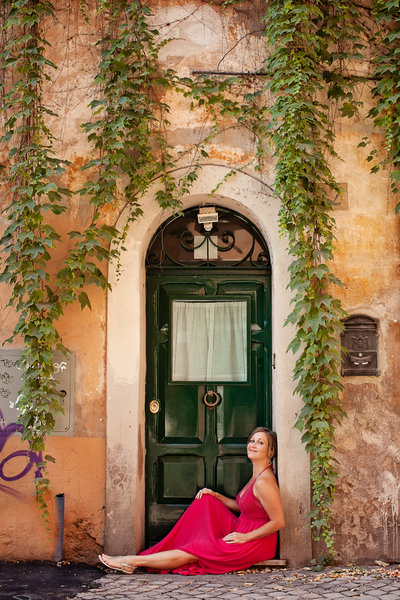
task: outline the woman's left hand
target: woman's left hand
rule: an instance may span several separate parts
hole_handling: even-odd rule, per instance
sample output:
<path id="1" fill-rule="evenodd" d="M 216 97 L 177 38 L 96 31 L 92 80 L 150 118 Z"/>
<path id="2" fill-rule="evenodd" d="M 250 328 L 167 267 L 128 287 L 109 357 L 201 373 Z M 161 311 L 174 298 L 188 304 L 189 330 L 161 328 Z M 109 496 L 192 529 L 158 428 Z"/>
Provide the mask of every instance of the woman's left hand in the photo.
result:
<path id="1" fill-rule="evenodd" d="M 227 543 L 237 543 L 239 544 L 244 543 L 248 541 L 248 537 L 246 533 L 236 532 L 231 532 L 222 539 Z"/>

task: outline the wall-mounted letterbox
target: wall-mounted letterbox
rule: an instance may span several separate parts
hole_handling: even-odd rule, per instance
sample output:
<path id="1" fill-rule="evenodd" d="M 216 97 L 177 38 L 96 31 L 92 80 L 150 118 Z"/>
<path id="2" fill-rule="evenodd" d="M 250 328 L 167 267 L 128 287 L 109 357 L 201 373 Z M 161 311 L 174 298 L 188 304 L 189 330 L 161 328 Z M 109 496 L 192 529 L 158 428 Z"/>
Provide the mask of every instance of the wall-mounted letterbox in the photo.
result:
<path id="1" fill-rule="evenodd" d="M 61 403 L 64 410 L 64 414 L 60 413 L 56 415 L 56 419 L 54 433 L 56 435 L 72 436 L 74 432 L 74 389 L 75 367 L 75 357 L 71 352 L 66 356 L 60 352 L 55 352 L 53 358 L 54 374 L 54 378 L 57 382 L 56 387 L 61 394 Z M 21 358 L 23 351 L 19 349 L 0 349 L 0 417 L 6 425 L 17 421 L 18 415 L 15 405 L 21 385 L 21 373 L 16 365 L 16 361 Z"/>
<path id="2" fill-rule="evenodd" d="M 378 366 L 378 324 L 376 320 L 370 317 L 362 315 L 355 315 L 344 320 L 344 330 L 342 333 L 342 376 L 375 376 L 379 375 Z"/>

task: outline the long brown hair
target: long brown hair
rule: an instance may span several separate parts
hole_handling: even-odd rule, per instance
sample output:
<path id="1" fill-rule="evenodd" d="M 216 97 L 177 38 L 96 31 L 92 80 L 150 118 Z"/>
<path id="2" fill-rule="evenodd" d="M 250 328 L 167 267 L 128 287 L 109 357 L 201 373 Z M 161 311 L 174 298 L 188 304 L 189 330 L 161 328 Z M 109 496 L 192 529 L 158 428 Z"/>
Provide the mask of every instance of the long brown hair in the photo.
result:
<path id="1" fill-rule="evenodd" d="M 266 434 L 268 442 L 268 447 L 271 453 L 270 459 L 272 460 L 276 455 L 277 451 L 277 436 L 275 432 L 263 426 L 259 426 L 254 429 L 249 436 L 247 442 L 248 443 L 255 433 L 262 432 Z"/>

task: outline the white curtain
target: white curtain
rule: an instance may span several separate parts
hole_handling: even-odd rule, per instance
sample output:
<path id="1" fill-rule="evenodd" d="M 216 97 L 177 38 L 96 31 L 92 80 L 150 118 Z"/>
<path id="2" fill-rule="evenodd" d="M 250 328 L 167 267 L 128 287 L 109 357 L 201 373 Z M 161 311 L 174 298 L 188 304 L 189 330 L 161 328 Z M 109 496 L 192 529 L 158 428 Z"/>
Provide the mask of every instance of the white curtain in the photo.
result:
<path id="1" fill-rule="evenodd" d="M 247 380 L 247 303 L 243 301 L 173 301 L 172 316 L 172 381 L 234 381 L 238 382 Z"/>

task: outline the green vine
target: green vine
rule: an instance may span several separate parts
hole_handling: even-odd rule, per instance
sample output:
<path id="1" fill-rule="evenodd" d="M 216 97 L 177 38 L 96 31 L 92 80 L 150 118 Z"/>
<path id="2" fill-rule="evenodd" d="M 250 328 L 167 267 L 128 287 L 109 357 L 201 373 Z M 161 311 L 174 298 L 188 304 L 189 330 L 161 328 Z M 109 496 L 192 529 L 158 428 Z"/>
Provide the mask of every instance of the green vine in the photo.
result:
<path id="1" fill-rule="evenodd" d="M 281 197 L 280 227 L 288 236 L 289 252 L 293 258 L 290 268 L 290 288 L 293 292 L 293 309 L 287 320 L 296 326 L 296 335 L 288 348 L 298 355 L 293 377 L 297 383 L 296 392 L 302 397 L 303 405 L 296 426 L 302 433 L 302 440 L 311 456 L 312 511 L 310 515 L 314 536 L 324 541 L 329 553 L 333 553 L 334 542 L 331 524 L 331 511 L 337 475 L 333 453 L 335 424 L 344 416 L 340 395 L 343 387 L 340 377 L 340 345 L 338 337 L 345 314 L 338 299 L 330 291 L 340 283 L 331 271 L 329 264 L 333 259 L 335 222 L 332 214 L 333 198 L 342 192 L 329 169 L 329 158 L 336 157 L 333 126 L 329 118 L 327 96 L 342 99 L 342 114 L 352 115 L 357 109 L 353 98 L 352 81 L 336 71 L 336 64 L 349 56 L 340 52 L 339 43 L 343 38 L 360 45 L 350 28 L 356 14 L 354 10 L 341 2 L 303 2 L 294 0 L 283 4 L 278 0 L 271 0 L 265 16 L 267 48 L 272 48 L 264 67 L 270 79 L 268 86 L 275 100 L 271 108 L 270 136 L 275 150 L 276 164 L 275 191 Z"/>
<path id="2" fill-rule="evenodd" d="M 161 183 L 155 197 L 161 208 L 179 211 L 182 196 L 188 194 L 200 167 L 200 159 L 208 155 L 202 147 L 213 136 L 213 132 L 185 153 L 192 156 L 191 163 L 184 170 L 184 175 L 176 180 L 171 174 L 182 156 L 173 151 L 167 141 L 168 115 L 171 107 L 162 99 L 167 89 L 182 93 L 192 86 L 190 80 L 180 80 L 171 68 L 160 72 L 159 53 L 169 40 L 159 41 L 159 32 L 150 26 L 149 19 L 152 13 L 147 5 L 137 1 L 120 0 L 117 4 L 111 0 L 103 0 L 99 4 L 99 11 L 106 11 L 109 16 L 108 32 L 98 44 L 102 47 L 100 67 L 95 82 L 99 87 L 102 97 L 91 102 L 94 119 L 82 125 L 98 156 L 85 165 L 84 169 L 94 170 L 95 178 L 86 182 L 80 193 L 89 197 L 94 209 L 92 223 L 84 233 L 71 232 L 71 237 L 77 237 L 78 241 L 61 272 L 61 281 L 75 279 L 77 288 L 89 282 L 82 276 L 84 270 L 91 270 L 89 279 L 104 287 L 108 285 L 106 279 L 93 263 L 88 262 L 88 256 L 93 255 L 96 261 L 118 259 L 129 227 L 142 213 L 140 201 L 150 186 L 157 180 Z M 98 223 L 102 208 L 107 204 L 113 206 L 116 212 L 128 207 L 128 217 L 122 231 Z M 81 292 L 78 297 L 83 307 L 91 304 L 85 292 Z M 67 300 L 74 300 L 75 293 Z"/>
<path id="3" fill-rule="evenodd" d="M 22 386 L 16 404 L 19 414 L 19 422 L 25 427 L 21 438 L 29 441 L 30 449 L 35 452 L 45 450 L 44 438 L 54 430 L 55 415 L 63 409 L 55 385 L 53 363 L 53 351 L 64 348 L 53 323 L 63 314 L 61 304 L 51 285 L 47 267 L 51 251 L 61 238 L 46 215 L 58 215 L 66 211 L 64 200 L 70 193 L 56 182 L 65 168 L 65 162 L 55 158 L 53 151 L 53 137 L 46 124 L 46 117 L 53 114 L 41 101 L 43 83 L 50 80 L 49 72 L 57 67 L 45 57 L 46 42 L 43 37 L 42 21 L 53 14 L 52 4 L 46 1 L 18 0 L 12 2 L 3 27 L 9 37 L 0 56 L 2 69 L 13 68 L 14 80 L 10 86 L 3 88 L 3 102 L 1 109 L 5 116 L 4 133 L 0 141 L 8 145 L 9 164 L 4 169 L 5 182 L 11 181 L 5 213 L 9 224 L 0 240 L 4 255 L 0 280 L 8 284 L 11 292 L 10 305 L 16 309 L 20 318 L 8 343 L 20 335 L 24 342 L 24 352 L 18 363 L 22 374 Z M 46 455 L 41 466 L 42 476 L 35 479 L 37 494 L 45 522 L 48 527 L 48 514 L 45 498 L 49 480 L 45 477 L 46 463 L 53 458 Z"/>
<path id="4" fill-rule="evenodd" d="M 378 82 L 371 92 L 376 101 L 376 105 L 371 109 L 369 115 L 374 121 L 374 126 L 385 129 L 385 145 L 386 157 L 372 168 L 372 172 L 376 172 L 382 167 L 388 167 L 391 171 L 391 190 L 396 196 L 399 192 L 400 176 L 400 47 L 400 0 L 374 0 L 373 5 L 373 12 L 375 20 L 380 27 L 377 35 L 378 51 L 375 61 L 376 67 L 374 75 Z M 367 159 L 371 160 L 377 155 L 377 151 L 373 150 Z M 400 201 L 396 207 L 396 213 L 400 212 Z"/>
<path id="5" fill-rule="evenodd" d="M 98 156 L 85 165 L 84 169 L 95 173 L 95 177 L 87 182 L 79 193 L 89 197 L 93 210 L 92 222 L 84 232 L 72 231 L 69 236 L 75 239 L 75 244 L 59 274 L 59 281 L 63 302 L 70 302 L 78 298 L 82 308 L 91 304 L 83 286 L 93 283 L 105 289 L 109 284 L 98 263 L 104 260 L 109 261 L 118 257 L 119 253 L 118 243 L 123 240 L 130 223 L 142 214 L 140 198 L 158 174 L 162 179 L 165 187 L 157 193 L 157 199 L 162 207 L 176 207 L 180 204 L 173 195 L 175 182 L 167 174 L 173 163 L 163 136 L 158 131 L 163 114 L 169 112 L 169 107 L 158 100 L 155 90 L 168 88 L 173 82 L 172 70 L 159 74 L 158 55 L 164 43 L 156 43 L 157 32 L 151 29 L 148 24 L 149 8 L 139 2 L 120 2 L 117 6 L 114 2 L 102 1 L 98 10 L 108 11 L 109 31 L 99 43 L 102 47 L 100 69 L 95 81 L 102 91 L 102 98 L 93 100 L 90 104 L 95 119 L 82 125 Z M 117 211 L 122 204 L 129 206 L 129 218 L 122 234 L 115 228 L 101 222 L 101 211 L 107 204 Z M 154 145 L 159 146 L 159 157 L 155 160 L 153 150 Z"/>

